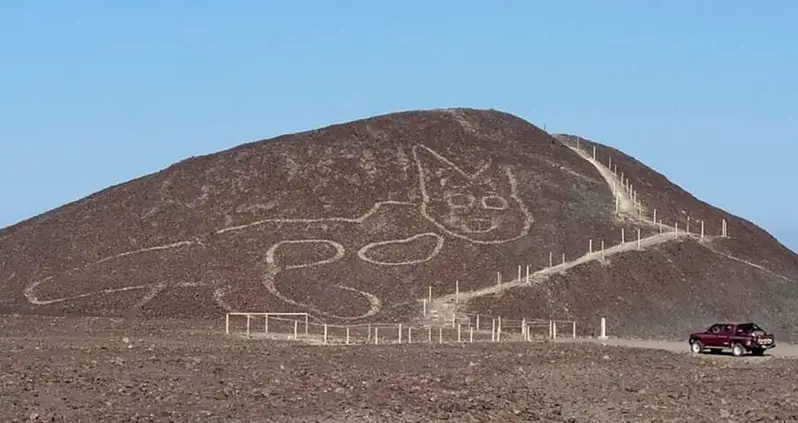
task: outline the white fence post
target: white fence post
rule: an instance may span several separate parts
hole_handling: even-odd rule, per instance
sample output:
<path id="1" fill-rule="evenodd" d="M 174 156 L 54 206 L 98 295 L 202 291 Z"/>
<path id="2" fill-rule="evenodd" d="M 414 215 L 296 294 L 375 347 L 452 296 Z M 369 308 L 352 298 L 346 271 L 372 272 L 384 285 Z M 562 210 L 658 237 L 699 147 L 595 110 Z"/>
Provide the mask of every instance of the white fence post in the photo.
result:
<path id="1" fill-rule="evenodd" d="M 374 330 L 374 343 L 377 344 L 378 344 L 379 334 L 378 335 L 379 327 L 375 327 Z"/>
<path id="2" fill-rule="evenodd" d="M 469 342 L 472 343 L 473 343 L 473 327 L 469 327 Z"/>
<path id="3" fill-rule="evenodd" d="M 572 338 L 575 339 L 576 339 L 576 321 L 573 321 L 572 324 Z"/>
<path id="4" fill-rule="evenodd" d="M 640 228 L 637 228 L 637 248 L 640 249 L 641 247 L 641 232 Z"/>
<path id="5" fill-rule="evenodd" d="M 530 266 L 528 265 L 526 265 L 526 285 L 530 285 Z"/>
<path id="6" fill-rule="evenodd" d="M 324 324 L 323 327 L 323 343 L 326 344 L 328 343 L 328 328 L 327 324 Z"/>
<path id="7" fill-rule="evenodd" d="M 604 340 L 608 339 L 607 335 L 606 334 L 606 319 L 607 318 L 603 317 L 601 319 L 601 333 L 599 337 L 600 340 Z"/>
<path id="8" fill-rule="evenodd" d="M 443 329 L 439 327 L 439 331 L 438 335 L 439 339 L 439 344 L 443 342 L 442 330 Z"/>
<path id="9" fill-rule="evenodd" d="M 230 333 L 229 324 L 229 313 L 226 313 L 225 319 L 226 325 L 226 334 L 228 334 Z"/>
<path id="10" fill-rule="evenodd" d="M 455 285 L 455 304 L 458 304 L 459 302 L 459 280 L 456 280 Z"/>
<path id="11" fill-rule="evenodd" d="M 621 228 L 621 243 L 624 244 L 625 242 L 625 228 Z"/>
<path id="12" fill-rule="evenodd" d="M 589 239 L 589 254 L 592 254 L 593 252 L 593 240 L 591 239 Z"/>
<path id="13" fill-rule="evenodd" d="M 346 338 L 345 342 L 347 345 L 350 344 L 350 328 L 348 327 L 346 327 Z"/>
<path id="14" fill-rule="evenodd" d="M 298 338 L 298 325 L 299 321 L 298 320 L 294 320 L 294 339 L 297 340 Z"/>
<path id="15" fill-rule="evenodd" d="M 246 315 L 246 335 L 249 336 L 250 336 L 250 322 L 251 318 L 250 315 Z"/>
<path id="16" fill-rule="evenodd" d="M 400 322 L 398 325 L 398 343 L 401 344 L 402 342 L 402 332 L 403 332 L 402 328 L 402 324 Z"/>
<path id="17" fill-rule="evenodd" d="M 460 343 L 461 341 L 461 325 L 459 324 L 457 324 L 457 342 Z"/>
<path id="18" fill-rule="evenodd" d="M 408 344 L 411 344 L 412 342 L 412 327 L 408 327 Z"/>
<path id="19" fill-rule="evenodd" d="M 557 338 L 557 327 L 556 322 L 552 322 L 552 338 L 555 339 Z"/>

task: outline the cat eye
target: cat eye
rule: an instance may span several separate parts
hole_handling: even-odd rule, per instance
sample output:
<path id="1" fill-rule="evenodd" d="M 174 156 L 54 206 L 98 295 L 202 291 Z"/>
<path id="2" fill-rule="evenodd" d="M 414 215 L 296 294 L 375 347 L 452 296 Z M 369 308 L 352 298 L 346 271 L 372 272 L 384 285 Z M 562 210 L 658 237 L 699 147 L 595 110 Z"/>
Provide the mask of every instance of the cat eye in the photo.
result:
<path id="1" fill-rule="evenodd" d="M 508 208 L 508 202 L 504 197 L 496 195 L 489 195 L 481 198 L 481 204 L 483 209 L 500 210 L 504 210 Z"/>
<path id="2" fill-rule="evenodd" d="M 459 193 L 452 193 L 448 192 L 444 195 L 449 206 L 453 208 L 467 208 L 472 206 L 475 201 L 475 197 L 471 195 Z"/>

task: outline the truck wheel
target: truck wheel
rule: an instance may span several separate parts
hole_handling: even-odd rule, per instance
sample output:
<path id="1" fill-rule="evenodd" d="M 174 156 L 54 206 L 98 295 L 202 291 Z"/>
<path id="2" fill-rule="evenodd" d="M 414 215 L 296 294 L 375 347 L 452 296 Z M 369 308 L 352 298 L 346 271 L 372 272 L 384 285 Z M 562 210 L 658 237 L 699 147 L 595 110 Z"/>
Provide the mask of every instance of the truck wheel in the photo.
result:
<path id="1" fill-rule="evenodd" d="M 739 343 L 735 343 L 732 348 L 732 352 L 733 356 L 738 357 L 744 355 L 746 351 L 744 347 L 740 344 Z"/>
<path id="2" fill-rule="evenodd" d="M 702 343 L 698 340 L 693 340 L 691 343 L 691 351 L 696 354 L 700 354 L 702 351 L 704 347 Z"/>

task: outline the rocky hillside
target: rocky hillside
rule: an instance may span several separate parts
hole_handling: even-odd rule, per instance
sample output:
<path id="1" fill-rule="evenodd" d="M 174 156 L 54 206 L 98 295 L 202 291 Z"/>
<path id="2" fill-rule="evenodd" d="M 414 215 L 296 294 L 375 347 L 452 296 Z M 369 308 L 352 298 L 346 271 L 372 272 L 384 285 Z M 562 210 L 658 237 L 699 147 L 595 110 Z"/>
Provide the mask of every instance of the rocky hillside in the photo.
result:
<path id="1" fill-rule="evenodd" d="M 700 201 L 639 162 L 614 149 L 572 136 L 552 136 L 516 116 L 492 110 L 456 109 L 397 113 L 241 145 L 215 154 L 187 159 L 159 172 L 108 189 L 0 231 L 0 312 L 64 315 L 131 315 L 218 318 L 226 311 L 307 311 L 328 322 L 411 320 L 421 315 L 420 301 L 433 292 L 429 311 L 442 311 L 458 285 L 458 304 L 451 313 L 479 312 L 510 317 L 548 317 L 593 322 L 605 314 L 624 335 L 672 335 L 718 319 L 754 319 L 788 337 L 798 333 L 798 257 L 753 224 Z M 515 280 L 522 265 L 524 283 Z"/>

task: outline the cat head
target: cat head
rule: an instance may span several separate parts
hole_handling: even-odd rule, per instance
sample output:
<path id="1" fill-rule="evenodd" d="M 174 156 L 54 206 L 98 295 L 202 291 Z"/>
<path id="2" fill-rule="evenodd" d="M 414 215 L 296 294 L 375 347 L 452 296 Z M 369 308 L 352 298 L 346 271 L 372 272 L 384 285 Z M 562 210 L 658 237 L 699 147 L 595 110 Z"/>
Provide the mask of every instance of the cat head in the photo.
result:
<path id="1" fill-rule="evenodd" d="M 448 234 L 476 243 L 495 244 L 512 241 L 528 233 L 532 219 L 517 193 L 516 181 L 509 168 L 494 166 L 489 162 L 475 173 L 468 174 L 440 154 L 422 145 L 416 145 L 413 151 L 418 169 L 419 181 L 422 197 L 421 214 Z"/>

